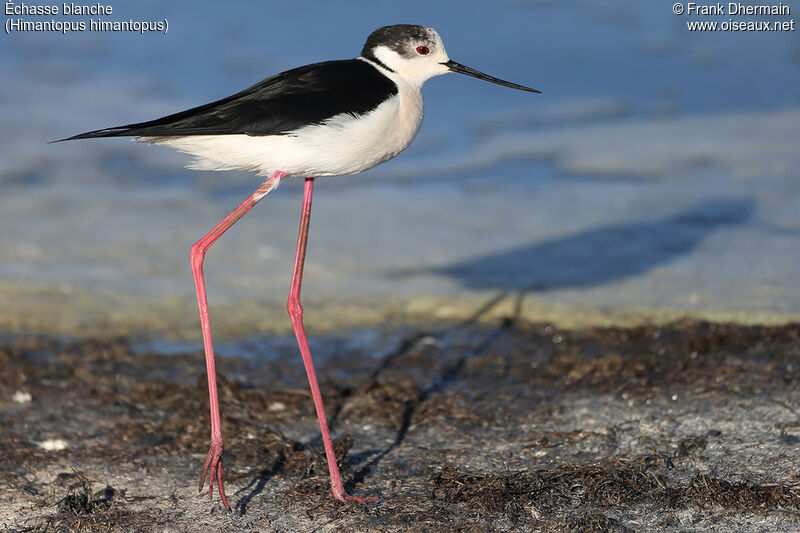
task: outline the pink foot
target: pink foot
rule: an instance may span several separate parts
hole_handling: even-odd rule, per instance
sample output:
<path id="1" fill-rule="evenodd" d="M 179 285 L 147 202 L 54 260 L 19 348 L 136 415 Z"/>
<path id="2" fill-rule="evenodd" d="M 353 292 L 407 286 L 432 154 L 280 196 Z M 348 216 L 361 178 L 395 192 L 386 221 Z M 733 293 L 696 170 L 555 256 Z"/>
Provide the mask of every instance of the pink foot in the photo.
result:
<path id="1" fill-rule="evenodd" d="M 349 501 L 364 502 L 375 501 L 379 499 L 379 496 L 365 497 L 360 497 L 352 496 L 346 493 L 342 487 L 339 491 L 334 489 L 332 491 L 333 496 L 338 500 L 344 502 Z"/>
<path id="2" fill-rule="evenodd" d="M 201 475 L 199 487 L 199 492 L 203 491 L 207 471 L 209 474 L 209 496 L 213 499 L 213 489 L 214 479 L 216 478 L 219 493 L 223 504 L 227 511 L 231 513 L 231 508 L 225 494 L 223 482 L 223 446 L 221 441 L 217 442 L 212 440 L 210 447 Z"/>

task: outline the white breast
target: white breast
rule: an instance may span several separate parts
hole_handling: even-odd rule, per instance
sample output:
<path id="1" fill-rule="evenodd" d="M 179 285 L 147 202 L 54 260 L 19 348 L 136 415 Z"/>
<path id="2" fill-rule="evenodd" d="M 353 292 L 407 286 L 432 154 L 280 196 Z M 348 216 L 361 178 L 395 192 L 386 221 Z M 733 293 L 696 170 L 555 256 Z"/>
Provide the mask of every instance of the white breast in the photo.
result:
<path id="1" fill-rule="evenodd" d="M 413 88 L 402 80 L 397 81 L 399 92 L 370 112 L 357 118 L 345 113 L 333 117 L 322 124 L 303 127 L 288 134 L 268 136 L 228 135 L 205 135 L 181 137 L 140 137 L 139 141 L 167 146 L 197 156 L 188 167 L 201 170 L 225 170 L 242 169 L 254 171 L 263 176 L 269 176 L 278 171 L 286 172 L 289 177 L 319 177 L 358 173 L 373 167 L 396 156 L 410 144 L 420 127 L 423 115 L 423 100 L 419 88 Z"/>

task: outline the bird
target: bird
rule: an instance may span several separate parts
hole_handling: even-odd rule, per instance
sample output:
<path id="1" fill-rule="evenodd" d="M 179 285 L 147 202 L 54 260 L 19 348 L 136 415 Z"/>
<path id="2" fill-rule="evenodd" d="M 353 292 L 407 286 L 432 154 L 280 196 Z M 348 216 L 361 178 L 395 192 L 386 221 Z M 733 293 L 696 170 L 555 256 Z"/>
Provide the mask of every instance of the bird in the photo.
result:
<path id="1" fill-rule="evenodd" d="M 422 85 L 432 77 L 454 72 L 533 94 L 541 91 L 490 76 L 450 59 L 439 34 L 433 28 L 419 25 L 401 24 L 380 27 L 369 35 L 358 58 L 318 62 L 273 75 L 232 96 L 149 121 L 81 133 L 55 142 L 108 137 L 134 137 L 141 142 L 166 146 L 195 156 L 188 168 L 203 170 L 249 170 L 266 179 L 253 193 L 190 248 L 190 260 L 199 310 L 207 372 L 211 429 L 209 450 L 201 472 L 199 489 L 202 493 L 208 473 L 209 495 L 213 500 L 214 482 L 226 511 L 232 511 L 223 486 L 223 444 L 209 312 L 203 270 L 205 255 L 210 246 L 255 205 L 286 178 L 304 178 L 304 186 L 299 231 L 287 309 L 308 378 L 325 449 L 333 497 L 340 501 L 377 499 L 354 497 L 346 492 L 340 476 L 303 321 L 303 310 L 300 297 L 315 178 L 356 174 L 394 158 L 409 146 L 420 128 L 423 117 Z"/>

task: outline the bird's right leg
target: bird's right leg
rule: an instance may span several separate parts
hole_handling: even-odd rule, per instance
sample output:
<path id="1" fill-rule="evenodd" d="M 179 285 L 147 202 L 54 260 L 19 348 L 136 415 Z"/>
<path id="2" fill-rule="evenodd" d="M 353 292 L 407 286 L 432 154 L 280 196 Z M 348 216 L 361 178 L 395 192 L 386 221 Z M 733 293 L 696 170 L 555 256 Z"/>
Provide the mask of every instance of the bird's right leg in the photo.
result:
<path id="1" fill-rule="evenodd" d="M 303 271 L 308 239 L 313 192 L 314 178 L 306 178 L 305 182 L 299 234 L 289 298 L 287 302 L 287 308 L 301 353 L 317 414 L 330 474 L 332 495 L 340 501 L 352 500 L 359 501 L 377 500 L 377 496 L 364 498 L 351 496 L 346 493 L 341 478 L 326 417 L 322 398 L 303 321 L 303 309 L 300 299 Z"/>
<path id="2" fill-rule="evenodd" d="M 203 489 L 207 471 L 209 475 L 209 495 L 213 497 L 213 485 L 216 478 L 220 496 L 226 509 L 230 512 L 231 510 L 224 491 L 223 480 L 223 447 L 216 380 L 215 366 L 205 285 L 203 273 L 203 263 L 206 252 L 217 239 L 252 208 L 256 203 L 279 184 L 286 174 L 282 172 L 276 172 L 222 221 L 191 247 L 191 263 L 200 315 L 206 362 L 210 405 L 211 429 L 210 448 L 201 475 L 199 491 Z"/>

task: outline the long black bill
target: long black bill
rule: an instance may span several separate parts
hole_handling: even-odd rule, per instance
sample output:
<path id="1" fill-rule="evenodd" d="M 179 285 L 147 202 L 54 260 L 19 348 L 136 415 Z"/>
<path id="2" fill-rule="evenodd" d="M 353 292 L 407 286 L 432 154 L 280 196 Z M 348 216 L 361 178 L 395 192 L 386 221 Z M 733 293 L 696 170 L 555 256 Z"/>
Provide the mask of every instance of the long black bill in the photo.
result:
<path id="1" fill-rule="evenodd" d="M 500 85 L 520 90 L 541 94 L 541 91 L 517 84 L 513 83 L 493 77 L 451 60 L 444 63 L 451 71 L 464 74 Z"/>

